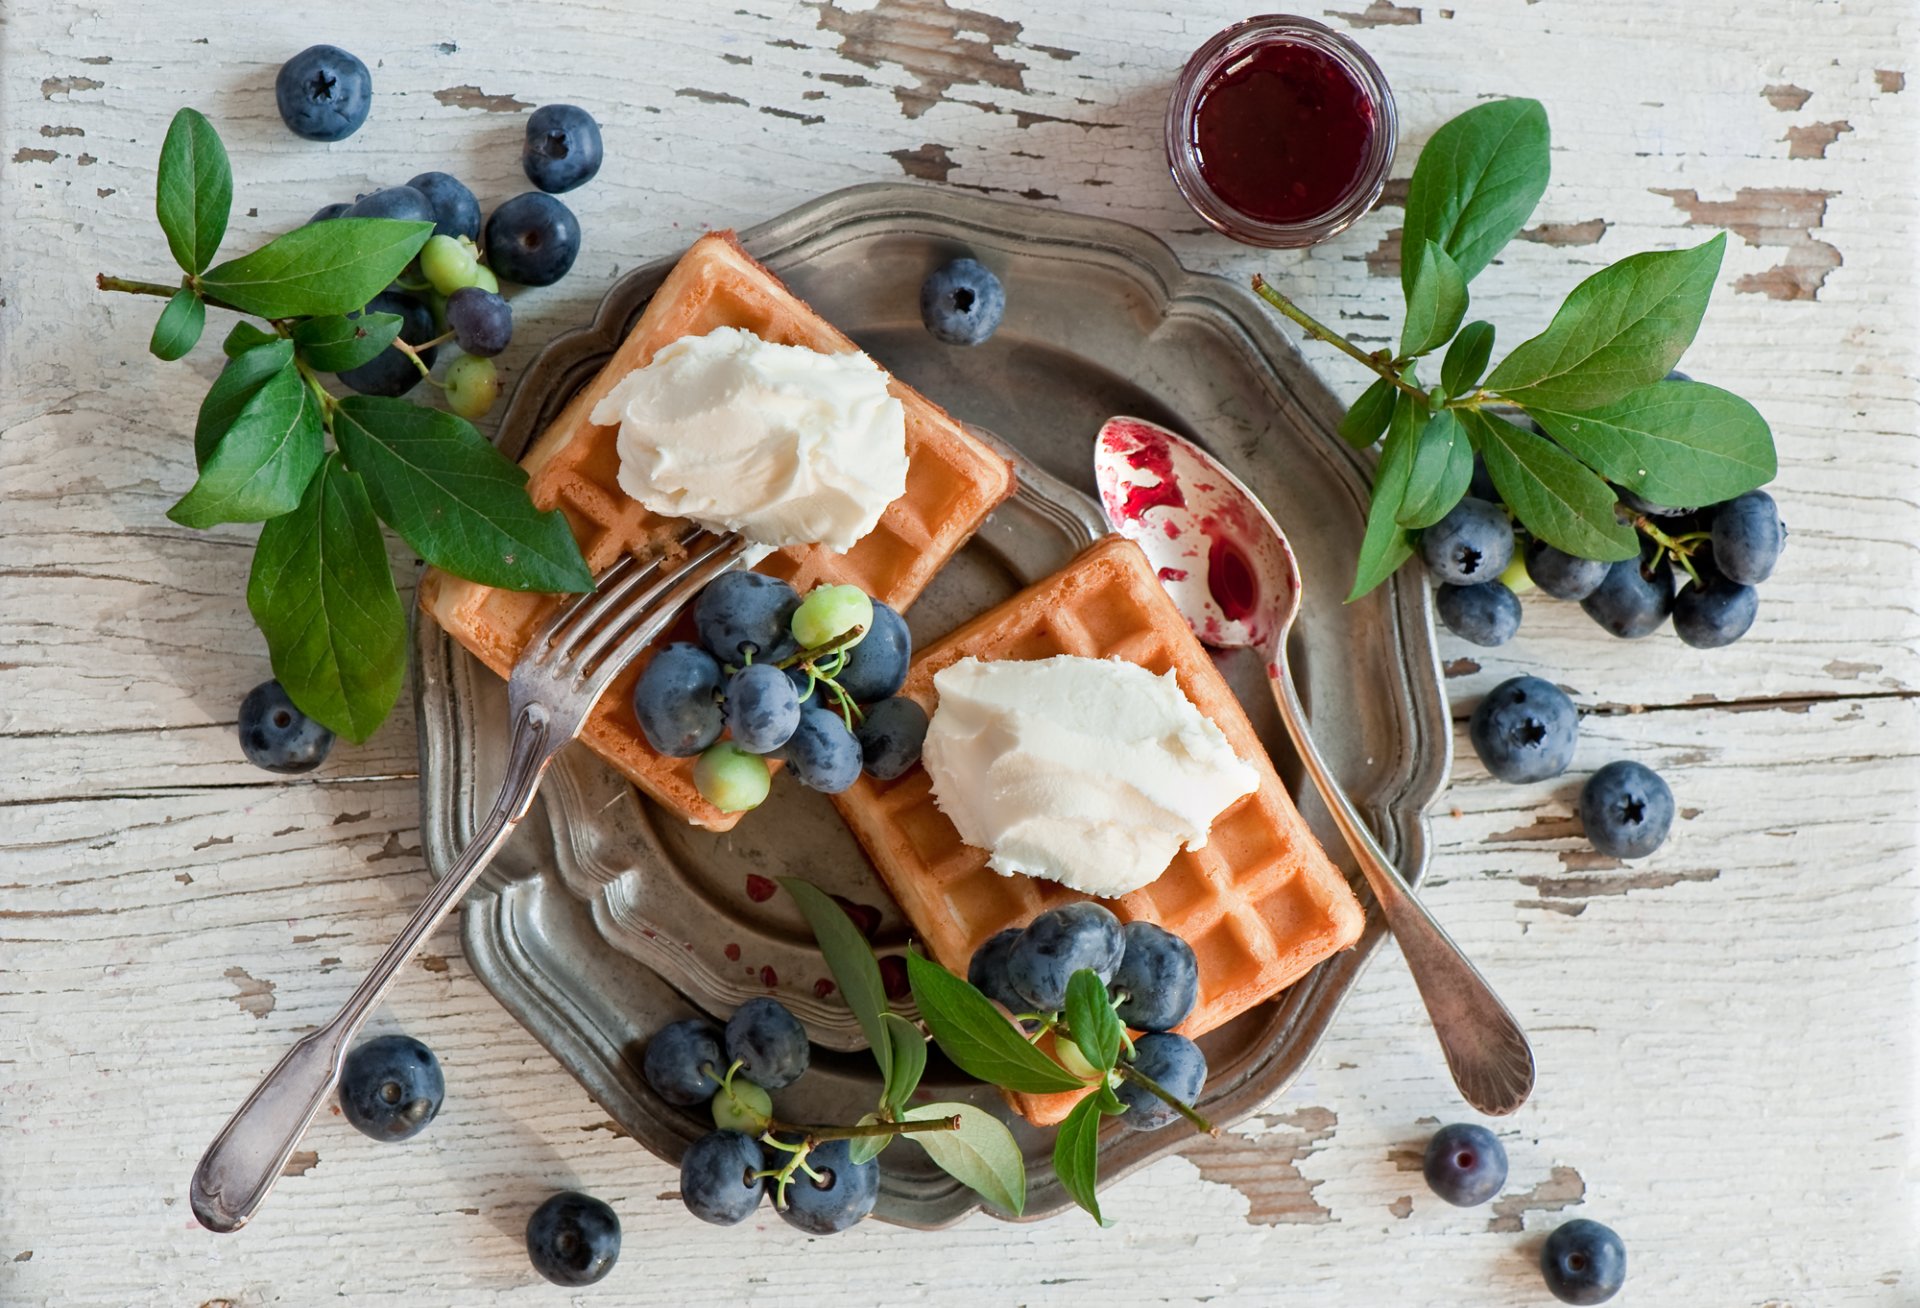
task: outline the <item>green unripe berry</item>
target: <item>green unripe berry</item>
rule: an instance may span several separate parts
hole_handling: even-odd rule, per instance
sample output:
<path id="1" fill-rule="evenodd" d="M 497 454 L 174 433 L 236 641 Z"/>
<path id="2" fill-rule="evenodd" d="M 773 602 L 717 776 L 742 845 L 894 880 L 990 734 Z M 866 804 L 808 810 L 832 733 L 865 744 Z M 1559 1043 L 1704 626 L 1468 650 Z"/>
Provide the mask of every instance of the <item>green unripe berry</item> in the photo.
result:
<path id="1" fill-rule="evenodd" d="M 421 293 L 419 297 L 428 308 L 432 316 L 433 332 L 435 336 L 444 335 L 448 329 L 446 314 L 446 297 L 429 290 Z"/>
<path id="2" fill-rule="evenodd" d="M 485 416 L 499 399 L 501 384 L 492 359 L 463 355 L 448 366 L 444 380 L 446 400 L 453 412 L 469 419 L 477 419 Z"/>
<path id="3" fill-rule="evenodd" d="M 478 264 L 476 268 L 475 276 L 471 284 L 491 293 L 499 294 L 499 281 L 490 268 L 483 264 Z"/>
<path id="4" fill-rule="evenodd" d="M 1101 1076 L 1101 1071 L 1088 1060 L 1075 1042 L 1062 1036 L 1056 1038 L 1054 1046 L 1055 1057 L 1067 1071 L 1085 1080 L 1095 1080 Z"/>
<path id="5" fill-rule="evenodd" d="M 419 256 L 421 271 L 432 287 L 442 295 L 450 295 L 456 290 L 474 284 L 478 266 L 474 248 L 470 242 L 440 233 L 428 239 Z"/>
<path id="6" fill-rule="evenodd" d="M 728 813 L 750 810 L 765 800 L 770 788 L 771 776 L 764 759 L 741 749 L 730 741 L 721 741 L 711 746 L 698 757 L 693 770 L 693 779 L 699 793 L 719 810 Z"/>
<path id="7" fill-rule="evenodd" d="M 1534 589 L 1535 585 L 1526 569 L 1523 550 L 1516 548 L 1507 567 L 1497 579 L 1516 595 L 1523 594 Z"/>
<path id="8" fill-rule="evenodd" d="M 870 629 L 873 619 L 872 599 L 856 585 L 838 584 L 818 587 L 808 594 L 795 611 L 791 621 L 792 634 L 803 648 L 809 649 L 828 644 L 856 628 Z"/>
<path id="9" fill-rule="evenodd" d="M 771 1099 L 767 1091 L 755 1083 L 736 1076 L 729 1086 L 724 1086 L 714 1096 L 711 1102 L 712 1117 L 718 1129 L 738 1131 L 749 1136 L 758 1136 L 768 1128 L 772 1115 Z"/>

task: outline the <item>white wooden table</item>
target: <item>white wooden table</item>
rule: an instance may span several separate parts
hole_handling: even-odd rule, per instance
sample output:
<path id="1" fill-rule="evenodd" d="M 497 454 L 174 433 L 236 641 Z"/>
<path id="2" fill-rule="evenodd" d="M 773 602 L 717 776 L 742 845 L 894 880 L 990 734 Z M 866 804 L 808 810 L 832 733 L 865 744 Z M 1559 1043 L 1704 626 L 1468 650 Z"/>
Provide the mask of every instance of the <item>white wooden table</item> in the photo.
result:
<path id="1" fill-rule="evenodd" d="M 1749 639 L 1723 652 L 1608 640 L 1570 607 L 1531 602 L 1520 638 L 1497 653 L 1446 643 L 1456 713 L 1517 669 L 1553 677 L 1588 711 L 1573 772 L 1539 787 L 1493 783 L 1464 746 L 1438 813 L 1432 903 L 1533 1032 L 1542 1073 L 1534 1102 L 1499 1128 L 1513 1161 L 1508 1191 L 1488 1209 L 1452 1210 L 1425 1191 L 1416 1156 L 1435 1121 L 1464 1117 L 1397 958 L 1383 950 L 1305 1080 L 1258 1121 L 1117 1186 L 1107 1233 L 1074 1216 L 1018 1228 L 978 1217 L 939 1235 L 875 1226 L 816 1244 L 767 1215 L 746 1230 L 702 1227 L 673 1200 L 675 1174 L 631 1143 L 472 978 L 450 926 L 401 981 L 378 1025 L 425 1037 L 447 1067 L 448 1108 L 416 1143 L 384 1148 L 325 1118 L 256 1225 L 223 1239 L 195 1228 L 182 1197 L 195 1157 L 238 1097 L 296 1033 L 328 1013 L 423 890 L 411 709 L 307 779 L 277 780 L 241 760 L 232 729 L 238 700 L 268 669 L 242 600 L 250 529 L 187 533 L 162 516 L 193 475 L 188 433 L 223 321 L 183 368 L 146 355 L 155 303 L 95 293 L 94 272 L 163 273 L 152 199 L 158 142 L 174 108 L 192 102 L 220 125 L 238 176 L 231 249 L 290 227 L 322 203 L 439 167 L 466 177 L 489 204 L 517 191 L 522 114 L 542 101 L 579 101 L 604 123 L 609 166 L 577 194 L 587 248 L 567 282 L 520 298 L 509 376 L 549 334 L 580 321 L 615 275 L 711 226 L 750 224 L 830 187 L 904 175 L 1130 220 L 1160 233 L 1195 267 L 1281 276 L 1304 303 L 1365 338 L 1397 307 L 1395 202 L 1311 255 L 1262 255 L 1201 231 L 1164 174 L 1158 128 L 1168 82 L 1189 51 L 1242 8 L 1153 2 L 536 0 L 456 7 L 339 0 L 325 7 L 111 1 L 6 6 L 0 91 L 0 734 L 0 1304 L 25 1305 L 963 1303 L 1538 1304 L 1541 1234 L 1573 1214 L 1613 1224 L 1630 1247 L 1629 1305 L 1880 1305 L 1920 1303 L 1915 1187 L 1916 804 L 1920 749 L 1916 399 L 1914 30 L 1908 0 L 1347 2 L 1308 10 L 1366 43 L 1396 86 L 1404 128 L 1399 177 L 1438 122 L 1490 94 L 1534 94 L 1550 107 L 1556 173 L 1535 226 L 1474 289 L 1509 344 L 1537 327 L 1579 275 L 1622 254 L 1736 233 L 1690 372 L 1754 398 L 1776 427 L 1791 544 Z M 1630 867 L 1594 857 L 1570 815 L 1580 776 L 1613 757 L 1643 759 L 1670 777 L 1683 818 L 1659 855 Z M 621 1266 L 595 1291 L 569 1297 L 531 1275 L 520 1242 L 530 1206 L 563 1185 L 612 1201 L 627 1232 Z M 302 144 L 279 126 L 270 89 L 279 62 L 316 39 L 346 44 L 375 68 L 373 118 L 344 144 Z M 1310 347 L 1342 394 L 1358 390 L 1356 370 Z"/>

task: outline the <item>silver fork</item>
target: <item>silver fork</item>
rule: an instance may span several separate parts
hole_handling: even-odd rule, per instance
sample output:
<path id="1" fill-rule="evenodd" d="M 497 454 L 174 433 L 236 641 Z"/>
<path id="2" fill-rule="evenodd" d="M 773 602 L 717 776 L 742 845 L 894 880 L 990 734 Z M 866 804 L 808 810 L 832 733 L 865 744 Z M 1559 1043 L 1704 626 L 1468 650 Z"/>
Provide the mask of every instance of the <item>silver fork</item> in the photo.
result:
<path id="1" fill-rule="evenodd" d="M 223 1233 L 240 1229 L 264 1201 L 312 1119 L 337 1082 L 347 1049 L 398 973 L 471 886 L 528 811 L 549 762 L 578 735 L 591 711 L 618 673 L 669 625 L 680 609 L 709 581 L 741 563 L 749 545 L 742 537 L 695 530 L 682 537 L 683 559 L 670 570 L 657 561 L 642 566 L 628 555 L 602 575 L 594 589 L 548 619 L 514 666 L 509 681 L 511 736 L 502 790 L 454 867 L 430 889 L 407 923 L 331 1021 L 299 1039 L 258 1085 L 211 1142 L 194 1174 L 190 1190 L 191 1209 L 204 1228 Z"/>

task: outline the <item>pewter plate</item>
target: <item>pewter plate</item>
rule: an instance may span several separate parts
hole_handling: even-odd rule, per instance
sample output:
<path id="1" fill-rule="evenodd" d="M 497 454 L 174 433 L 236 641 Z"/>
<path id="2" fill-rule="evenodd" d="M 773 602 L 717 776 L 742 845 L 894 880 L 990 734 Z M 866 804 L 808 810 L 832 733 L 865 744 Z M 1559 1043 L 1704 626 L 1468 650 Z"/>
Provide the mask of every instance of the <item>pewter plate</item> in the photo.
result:
<path id="1" fill-rule="evenodd" d="M 883 183 L 831 193 L 743 234 L 745 245 L 887 368 L 965 420 L 997 434 L 1022 464 L 1023 484 L 908 613 L 917 641 L 929 640 L 1061 563 L 1100 526 L 1092 499 L 1091 442 L 1105 417 L 1129 412 L 1196 437 L 1258 493 L 1290 535 L 1307 586 L 1291 657 L 1323 751 L 1397 863 L 1417 880 L 1428 860 L 1426 808 L 1446 781 L 1451 738 L 1425 587 L 1395 579 L 1358 604 L 1341 604 L 1364 527 L 1366 464 L 1333 435 L 1341 410 L 1246 287 L 1185 270 L 1157 238 L 1128 225 L 927 188 Z M 579 746 L 558 764 L 535 811 L 464 905 L 463 943 L 480 978 L 639 1142 L 673 1160 L 706 1124 L 657 1100 L 638 1072 L 648 1033 L 697 1010 L 721 1016 L 750 995 L 774 992 L 804 1020 L 818 1048 L 813 1071 L 778 1097 L 784 1115 L 799 1120 L 851 1120 L 874 1103 L 877 1078 L 800 918 L 765 879 L 795 872 L 874 912 L 874 946 L 884 955 L 905 948 L 907 925 L 828 803 L 790 783 L 725 837 L 690 829 L 660 812 Z M 1254 657 L 1243 652 L 1220 661 L 1308 820 L 1369 907 L 1369 926 L 1359 945 L 1203 1041 L 1212 1072 L 1200 1107 L 1218 1122 L 1238 1121 L 1280 1094 L 1302 1070 L 1382 935 L 1377 912 L 1289 749 Z M 426 854 L 437 875 L 448 868 L 498 784 L 505 744 L 503 685 L 428 621 L 415 633 Z M 590 326 L 557 338 L 525 373 L 503 420 L 498 443 L 515 457 L 615 350 L 672 264 L 671 257 L 628 274 L 611 289 Z M 1008 316 L 991 342 L 970 350 L 938 345 L 920 327 L 916 289 L 929 270 L 966 251 L 984 259 L 1007 285 Z M 979 1204 L 908 1145 L 884 1153 L 879 1218 L 922 1228 L 954 1222 Z M 1181 1130 L 1112 1134 L 1101 1141 L 1104 1183 L 1184 1144 Z M 1070 1206 L 1046 1162 L 1052 1134 L 1010 1122 L 1029 1157 L 1029 1219 Z M 924 1092 L 1006 1113 L 996 1094 L 965 1081 L 935 1057 Z"/>

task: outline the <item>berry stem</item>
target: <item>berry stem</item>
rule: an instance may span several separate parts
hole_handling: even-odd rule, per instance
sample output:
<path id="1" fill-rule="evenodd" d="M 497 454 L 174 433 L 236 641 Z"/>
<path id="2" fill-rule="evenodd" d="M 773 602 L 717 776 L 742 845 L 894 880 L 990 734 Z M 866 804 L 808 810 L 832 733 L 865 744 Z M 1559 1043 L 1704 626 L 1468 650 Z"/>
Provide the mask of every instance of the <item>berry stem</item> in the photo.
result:
<path id="1" fill-rule="evenodd" d="M 1637 529 L 1648 537 L 1681 567 L 1695 583 L 1700 583 L 1700 578 L 1690 556 L 1700 541 L 1710 539 L 1710 534 L 1695 533 L 1679 537 L 1672 536 L 1656 525 L 1649 515 L 1636 514 L 1633 521 Z"/>
<path id="2" fill-rule="evenodd" d="M 1131 1064 L 1121 1063 L 1115 1069 L 1121 1076 L 1144 1088 L 1174 1109 L 1200 1132 L 1216 1139 L 1221 1134 L 1218 1128 L 1151 1078 Z"/>
<path id="3" fill-rule="evenodd" d="M 1252 288 L 1263 300 L 1302 328 L 1308 338 L 1330 344 L 1395 385 L 1401 391 L 1424 404 L 1427 398 L 1426 393 L 1403 379 L 1394 369 L 1384 351 L 1379 354 L 1368 354 L 1345 337 L 1316 320 L 1283 294 L 1274 289 L 1261 275 L 1257 274 L 1252 278 Z"/>
<path id="4" fill-rule="evenodd" d="M 833 1139 L 848 1139 L 936 1131 L 951 1131 L 960 1129 L 961 1119 L 957 1116 L 901 1122 L 884 1121 L 843 1126 L 790 1124 L 774 1118 L 769 1125 L 768 1131 L 802 1135 L 808 1145 Z"/>
<path id="5" fill-rule="evenodd" d="M 135 279 L 122 278 L 102 273 L 96 275 L 96 287 L 103 291 L 148 295 L 169 299 L 185 286 L 199 291 L 191 278 L 183 279 L 181 283 L 172 285 Z M 201 298 L 205 304 L 237 313 L 247 314 L 246 310 L 202 293 Z"/>
<path id="6" fill-rule="evenodd" d="M 420 356 L 419 350 L 427 347 L 415 347 L 396 336 L 392 343 L 393 346 L 411 359 L 423 378 L 431 382 L 431 371 L 428 365 Z"/>
<path id="7" fill-rule="evenodd" d="M 325 390 L 316 373 L 302 361 L 296 358 L 295 365 L 298 372 L 318 402 L 321 408 L 323 424 L 331 430 L 332 416 L 339 403 L 332 395 Z"/>

